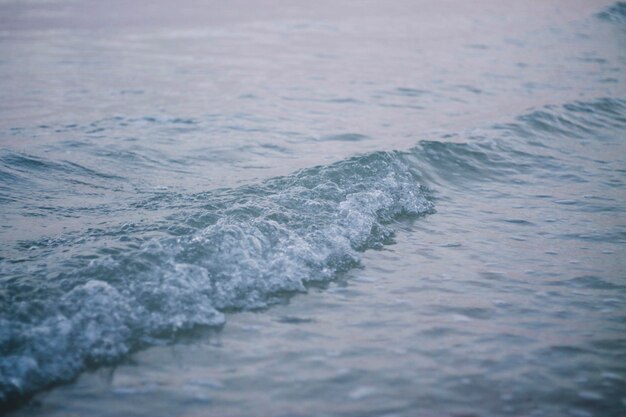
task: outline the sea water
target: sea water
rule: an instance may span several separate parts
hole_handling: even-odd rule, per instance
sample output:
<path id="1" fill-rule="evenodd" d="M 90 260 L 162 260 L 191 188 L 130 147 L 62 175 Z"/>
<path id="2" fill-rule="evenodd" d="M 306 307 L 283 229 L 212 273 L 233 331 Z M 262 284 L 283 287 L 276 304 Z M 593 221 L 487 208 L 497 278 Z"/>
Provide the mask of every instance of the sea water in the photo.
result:
<path id="1" fill-rule="evenodd" d="M 170 416 L 623 416 L 626 412 L 626 4 L 600 1 L 350 1 L 294 2 L 277 0 L 110 2 L 56 0 L 0 2 L 0 410 L 11 415 Z"/>

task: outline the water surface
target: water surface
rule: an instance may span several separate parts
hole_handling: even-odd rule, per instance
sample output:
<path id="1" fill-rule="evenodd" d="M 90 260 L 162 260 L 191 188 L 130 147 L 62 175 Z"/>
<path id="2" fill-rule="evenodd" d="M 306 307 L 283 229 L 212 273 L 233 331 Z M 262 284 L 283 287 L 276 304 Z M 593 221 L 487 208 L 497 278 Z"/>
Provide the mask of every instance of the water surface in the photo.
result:
<path id="1" fill-rule="evenodd" d="M 168 3 L 4 2 L 0 5 L 0 142 L 0 405 L 13 415 L 425 416 L 434 415 L 620 416 L 626 413 L 626 256 L 626 169 L 625 4 L 588 1 L 479 2 L 354 2 L 302 4 L 287 2 L 188 2 Z"/>

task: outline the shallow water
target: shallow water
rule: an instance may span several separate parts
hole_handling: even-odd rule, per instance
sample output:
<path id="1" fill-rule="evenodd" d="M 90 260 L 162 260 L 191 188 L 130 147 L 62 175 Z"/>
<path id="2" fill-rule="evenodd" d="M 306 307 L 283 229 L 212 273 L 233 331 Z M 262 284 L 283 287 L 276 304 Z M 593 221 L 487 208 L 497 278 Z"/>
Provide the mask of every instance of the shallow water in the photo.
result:
<path id="1" fill-rule="evenodd" d="M 625 4 L 598 2 L 452 2 L 349 2 L 308 5 L 277 2 L 186 3 L 173 10 L 160 3 L 127 6 L 86 2 L 8 2 L 0 4 L 0 83 L 5 99 L 0 105 L 0 215 L 2 219 L 0 259 L 0 404 L 15 415 L 233 415 L 301 416 L 530 415 L 620 416 L 626 413 L 626 191 Z"/>

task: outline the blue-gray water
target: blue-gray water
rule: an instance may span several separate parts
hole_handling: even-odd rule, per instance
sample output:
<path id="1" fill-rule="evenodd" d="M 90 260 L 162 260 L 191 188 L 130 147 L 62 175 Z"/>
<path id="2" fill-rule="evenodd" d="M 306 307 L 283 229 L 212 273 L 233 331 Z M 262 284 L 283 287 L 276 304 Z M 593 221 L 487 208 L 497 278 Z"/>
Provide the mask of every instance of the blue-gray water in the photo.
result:
<path id="1" fill-rule="evenodd" d="M 291 2 L 278 0 L 218 2 L 75 2 L 0 1 L 0 411 L 13 415 L 168 416 L 626 416 L 626 4 L 597 1 L 397 1 Z"/>

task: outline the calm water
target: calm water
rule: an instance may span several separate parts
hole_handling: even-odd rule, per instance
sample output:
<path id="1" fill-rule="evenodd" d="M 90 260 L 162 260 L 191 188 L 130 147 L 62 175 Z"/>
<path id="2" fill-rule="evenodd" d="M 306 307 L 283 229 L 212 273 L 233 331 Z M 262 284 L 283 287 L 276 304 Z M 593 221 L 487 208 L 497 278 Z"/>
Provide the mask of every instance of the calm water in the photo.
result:
<path id="1" fill-rule="evenodd" d="M 625 416 L 626 407 L 626 4 L 603 1 L 354 1 L 332 2 L 253 1 L 103 2 L 49 1 L 0 1 L 0 411 L 13 416 L 552 416 Z"/>

